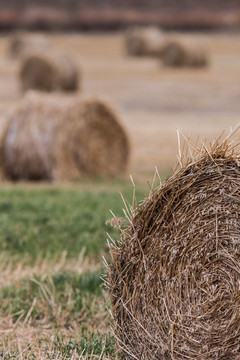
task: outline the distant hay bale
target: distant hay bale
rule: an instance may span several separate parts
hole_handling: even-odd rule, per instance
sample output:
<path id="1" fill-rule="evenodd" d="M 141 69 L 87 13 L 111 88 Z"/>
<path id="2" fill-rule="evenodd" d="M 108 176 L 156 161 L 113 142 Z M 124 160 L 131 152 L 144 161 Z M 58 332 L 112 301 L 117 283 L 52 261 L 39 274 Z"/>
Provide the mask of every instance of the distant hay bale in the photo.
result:
<path id="1" fill-rule="evenodd" d="M 209 63 L 209 58 L 208 51 L 204 43 L 193 39 L 185 39 L 177 38 L 175 39 L 170 39 L 166 41 L 165 45 L 162 50 L 162 61 L 164 66 L 173 67 L 206 67 Z"/>
<path id="2" fill-rule="evenodd" d="M 58 90 L 65 91 L 74 91 L 78 90 L 79 84 L 79 73 L 77 67 L 72 58 L 65 54 L 52 54 L 33 53 L 27 55 L 23 60 L 21 65 L 19 74 L 21 86 L 22 90 L 24 91 L 32 89 L 37 90 L 49 92 Z"/>
<path id="3" fill-rule="evenodd" d="M 114 111 L 103 101 L 95 99 L 89 100 L 67 99 L 61 96 L 48 96 L 36 93 L 29 93 L 13 112 L 10 118 L 1 147 L 1 155 L 5 177 L 14 180 L 36 180 L 73 179 L 82 175 L 99 176 L 115 176 L 123 174 L 128 166 L 129 154 L 129 143 L 127 135 Z"/>
<path id="4" fill-rule="evenodd" d="M 116 339 L 120 349 L 127 359 L 209 359 L 214 360 L 239 358 L 240 352 L 240 284 L 240 155 L 234 153 L 225 140 L 222 144 L 214 143 L 208 150 L 204 145 L 197 157 L 193 156 L 177 170 L 129 216 L 130 225 L 121 231 L 121 238 L 110 245 L 111 261 L 107 282 L 111 299 Z"/>
<path id="5" fill-rule="evenodd" d="M 4 141 L 5 136 L 7 127 L 8 125 L 8 118 L 5 116 L 4 116 L 0 118 L 0 165 L 1 163 L 0 170 L 0 181 L 4 180 L 5 179 L 3 167 L 4 160 L 3 155 L 2 149 L 2 145 Z"/>
<path id="6" fill-rule="evenodd" d="M 16 32 L 10 36 L 9 43 L 9 50 L 8 50 L 10 58 L 19 58 L 25 55 L 30 52 L 40 52 L 45 51 L 49 49 L 49 44 L 47 39 L 45 36 L 38 34 L 30 34 L 23 32 Z"/>
<path id="7" fill-rule="evenodd" d="M 148 27 L 144 28 L 138 27 L 137 28 L 129 29 L 126 34 L 125 43 L 127 54 L 131 56 L 161 56 L 163 46 L 165 42 L 165 36 L 159 28 L 155 27 Z"/>

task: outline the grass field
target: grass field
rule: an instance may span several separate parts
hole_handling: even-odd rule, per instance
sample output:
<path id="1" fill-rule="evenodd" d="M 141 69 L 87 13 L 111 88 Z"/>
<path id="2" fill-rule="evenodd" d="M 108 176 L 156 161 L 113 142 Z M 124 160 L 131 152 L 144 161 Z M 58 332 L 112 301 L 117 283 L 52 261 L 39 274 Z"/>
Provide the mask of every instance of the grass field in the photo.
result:
<path id="1" fill-rule="evenodd" d="M 102 255 L 108 260 L 106 233 L 113 237 L 118 237 L 118 230 L 105 223 L 112 218 L 110 210 L 118 217 L 122 217 L 124 205 L 119 192 L 120 190 L 127 202 L 132 205 L 133 189 L 131 182 L 121 180 L 115 184 L 110 181 L 108 183 L 94 182 L 95 191 L 87 190 L 82 185 L 73 189 L 65 189 L 8 187 L 0 189 L 0 245 L 1 251 L 0 266 L 1 272 L 0 289 L 0 357 L 4 359 L 52 359 L 101 358 L 115 357 L 114 340 L 110 330 L 109 315 L 107 310 L 108 302 L 104 296 L 102 277 L 106 272 L 102 259 Z M 147 189 L 140 188 L 136 193 L 137 201 L 142 200 Z"/>
<path id="2" fill-rule="evenodd" d="M 132 183 L 123 179 L 112 181 L 82 179 L 73 183 L 11 184 L 2 182 L 0 189 L 0 341 L 0 359 L 41 359 L 117 359 L 110 325 L 109 304 L 104 291 L 102 277 L 105 273 L 102 256 L 108 260 L 107 241 L 107 232 L 113 237 L 118 237 L 118 231 L 105 222 L 112 217 L 110 208 L 117 217 L 122 217 L 124 205 L 118 191 L 132 204 Z M 157 59 L 127 57 L 124 48 L 124 33 L 88 34 L 46 34 L 54 51 L 61 51 L 71 54 L 75 59 L 82 75 L 82 85 L 78 96 L 99 96 L 110 101 L 116 109 L 129 135 L 132 147 L 131 161 L 128 172 L 138 182 L 136 195 L 138 202 L 150 191 L 146 181 L 151 179 L 156 165 L 165 177 L 171 165 L 176 164 L 177 143 L 176 128 L 180 128 L 187 137 L 191 131 L 194 143 L 196 137 L 213 139 L 230 126 L 234 127 L 239 121 L 240 101 L 240 50 L 239 33 L 228 34 L 220 33 L 195 33 L 196 38 L 207 40 L 210 48 L 211 64 L 207 69 L 165 69 Z M 0 44 L 0 137 L 8 114 L 22 97 L 18 79 L 19 61 L 9 60 L 8 53 L 9 34 L 2 34 Z"/>
<path id="3" fill-rule="evenodd" d="M 69 54 L 73 56 L 81 73 L 82 81 L 78 96 L 89 97 L 96 96 L 105 99 L 111 103 L 118 113 L 129 135 L 132 146 L 131 161 L 129 171 L 135 178 L 144 173 L 153 171 L 155 164 L 161 172 L 167 170 L 176 163 L 177 143 L 176 127 L 180 129 L 187 137 L 191 131 L 193 143 L 198 137 L 212 139 L 217 138 L 224 129 L 228 131 L 230 126 L 234 127 L 239 121 L 240 101 L 240 86 L 239 82 L 240 72 L 240 36 L 238 32 L 232 33 L 202 33 L 186 34 L 207 42 L 210 55 L 210 66 L 202 69 L 178 69 L 164 68 L 159 60 L 148 58 L 141 58 L 127 57 L 124 45 L 124 32 L 108 33 L 53 33 L 45 34 L 53 50 Z M 6 115 L 23 96 L 18 79 L 19 61 L 10 60 L 8 54 L 9 38 L 8 34 L 3 34 L 0 39 L 0 131 Z M 152 175 L 144 177 L 149 179 Z"/>

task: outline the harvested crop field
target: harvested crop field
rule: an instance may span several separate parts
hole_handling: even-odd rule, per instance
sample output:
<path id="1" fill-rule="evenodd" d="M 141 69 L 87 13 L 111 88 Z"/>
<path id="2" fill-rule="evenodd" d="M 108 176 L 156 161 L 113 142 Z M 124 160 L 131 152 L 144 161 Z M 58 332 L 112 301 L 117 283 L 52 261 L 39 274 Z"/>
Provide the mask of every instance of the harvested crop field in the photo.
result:
<path id="1" fill-rule="evenodd" d="M 91 96 L 96 95 L 110 100 L 119 113 L 123 122 L 130 134 L 133 150 L 132 155 L 131 172 L 135 177 L 143 173 L 151 173 L 156 164 L 161 171 L 167 169 L 175 163 L 177 146 L 176 134 L 177 127 L 187 136 L 191 130 L 193 141 L 197 136 L 213 138 L 221 131 L 237 124 L 239 120 L 240 99 L 240 37 L 239 33 L 227 34 L 203 33 L 191 35 L 202 40 L 206 40 L 210 51 L 210 66 L 202 69 L 176 69 L 164 68 L 157 59 L 126 57 L 124 43 L 124 33 L 102 34 L 91 34 L 51 34 L 46 36 L 53 49 L 57 51 L 67 51 L 76 61 L 82 74 L 82 95 Z M 7 56 L 8 37 L 2 35 L 0 43 L 0 99 L 1 121 L 4 116 L 22 96 L 16 74 L 18 70 L 19 62 L 10 60 Z"/>
<path id="2" fill-rule="evenodd" d="M 213 140 L 225 129 L 227 134 L 230 127 L 234 128 L 239 122 L 240 104 L 240 33 L 195 33 L 190 36 L 205 42 L 210 52 L 210 66 L 197 69 L 165 68 L 157 58 L 127 57 L 124 44 L 125 34 L 121 32 L 111 33 L 47 33 L 43 35 L 54 52 L 65 52 L 74 59 L 81 76 L 81 85 L 76 94 L 83 98 L 100 98 L 110 104 L 119 117 L 130 139 L 130 163 L 125 176 L 104 179 L 100 177 L 90 178 L 85 175 L 73 181 L 22 182 L 18 183 L 2 180 L 0 192 L 0 270 L 2 275 L 0 281 L 0 359 L 31 360 L 122 359 L 116 348 L 112 328 L 110 300 L 103 287 L 103 279 L 106 274 L 103 257 L 110 263 L 110 257 L 107 245 L 107 234 L 115 240 L 120 235 L 118 225 L 125 226 L 126 209 L 141 203 L 145 196 L 152 195 L 152 188 L 159 186 L 158 172 L 152 185 L 156 165 L 162 178 L 169 174 L 170 168 L 175 166 L 178 152 L 177 128 L 187 137 L 191 134 L 191 141 L 206 139 Z M 0 40 L 0 137 L 3 138 L 6 118 L 11 118 L 18 103 L 23 97 L 18 76 L 21 60 L 8 57 L 10 35 L 2 34 Z M 126 204 L 122 200 L 119 192 L 123 194 Z M 128 178 L 131 173 L 135 182 Z M 73 96 L 67 92 L 67 98 Z M 133 183 L 137 186 L 133 192 Z"/>
<path id="3" fill-rule="evenodd" d="M 104 181 L 96 180 L 91 183 L 92 188 L 83 183 L 76 185 L 71 189 L 67 188 L 16 188 L 4 186 L 0 191 L 0 268 L 2 276 L 0 282 L 0 358 L 5 360 L 16 359 L 52 360 L 83 359 L 112 359 L 116 357 L 115 342 L 110 327 L 109 303 L 104 296 L 102 276 L 106 273 L 102 256 L 109 260 L 106 237 L 106 231 L 112 237 L 117 237 L 120 232 L 105 221 L 112 218 L 109 208 L 118 216 L 122 216 L 122 201 L 117 191 L 121 191 L 127 201 L 132 202 L 132 190 L 124 180 Z M 143 189 L 136 192 L 136 198 L 140 201 L 144 194 Z"/>

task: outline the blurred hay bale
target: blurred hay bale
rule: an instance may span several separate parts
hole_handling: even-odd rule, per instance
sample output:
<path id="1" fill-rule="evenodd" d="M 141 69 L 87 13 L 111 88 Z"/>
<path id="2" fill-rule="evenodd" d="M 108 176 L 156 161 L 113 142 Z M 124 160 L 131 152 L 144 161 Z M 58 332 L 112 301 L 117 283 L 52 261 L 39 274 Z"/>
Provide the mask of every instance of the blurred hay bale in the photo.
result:
<path id="1" fill-rule="evenodd" d="M 10 57 L 15 59 L 23 56 L 30 52 L 35 52 L 33 51 L 41 52 L 45 51 L 49 49 L 49 44 L 47 39 L 45 36 L 38 34 L 31 34 L 23 32 L 16 32 L 10 36 L 9 43 L 9 47 L 8 51 Z"/>
<path id="2" fill-rule="evenodd" d="M 209 63 L 209 55 L 208 50 L 206 46 L 203 42 L 198 41 L 195 39 L 185 39 L 178 37 L 174 38 L 169 38 L 162 50 L 162 61 L 164 66 L 173 67 L 206 67 Z"/>
<path id="3" fill-rule="evenodd" d="M 4 180 L 5 178 L 3 167 L 4 161 L 2 149 L 2 147 L 6 133 L 6 130 L 8 126 L 8 117 L 4 116 L 0 118 L 0 162 L 1 166 L 0 167 L 0 181 Z"/>
<path id="4" fill-rule="evenodd" d="M 32 89 L 49 92 L 58 90 L 67 91 L 74 91 L 78 90 L 79 82 L 79 75 L 77 67 L 75 63 L 72 58 L 65 54 L 54 54 L 33 53 L 27 55 L 23 60 L 20 67 L 19 78 L 20 76 L 21 89 L 24 91 Z"/>
<path id="5" fill-rule="evenodd" d="M 126 34 L 125 41 L 126 50 L 128 55 L 133 56 L 160 56 L 162 52 L 163 45 L 165 44 L 165 37 L 163 33 L 159 28 L 155 27 L 147 27 L 143 28 L 141 27 L 137 27 L 128 30 Z"/>
<path id="6" fill-rule="evenodd" d="M 1 155 L 3 162 L 3 167 L 6 178 L 15 180 L 22 179 L 30 180 L 55 179 L 72 179 L 84 174 L 94 176 L 115 176 L 123 174 L 127 168 L 129 156 L 129 143 L 127 135 L 114 111 L 103 101 L 95 99 L 80 101 L 76 98 L 65 98 L 61 96 L 48 96 L 30 92 L 13 112 L 9 121 L 2 144 Z"/>
<path id="7" fill-rule="evenodd" d="M 222 144 L 214 143 L 208 150 L 204 144 L 198 154 L 185 162 L 154 192 L 129 215 L 130 226 L 121 230 L 121 238 L 110 246 L 112 261 L 109 267 L 109 274 L 107 282 L 111 299 L 116 339 L 119 347 L 127 359 L 209 359 L 213 360 L 226 359 L 237 359 L 240 353 L 240 313 L 239 308 L 240 292 L 239 288 L 240 270 L 240 155 L 235 153 L 225 140 Z"/>

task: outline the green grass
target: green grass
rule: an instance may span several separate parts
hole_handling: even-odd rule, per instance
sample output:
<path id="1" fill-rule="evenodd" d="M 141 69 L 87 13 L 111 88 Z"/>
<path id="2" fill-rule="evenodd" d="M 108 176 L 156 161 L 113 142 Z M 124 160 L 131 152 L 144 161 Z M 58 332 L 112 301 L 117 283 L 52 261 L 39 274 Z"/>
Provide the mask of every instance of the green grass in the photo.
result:
<path id="1" fill-rule="evenodd" d="M 102 293 L 103 283 L 100 276 L 104 273 L 104 269 L 97 271 L 86 271 L 82 274 L 61 271 L 55 274 L 51 277 L 47 277 L 43 279 L 37 277 L 33 278 L 26 278 L 22 280 L 1 288 L 0 297 L 0 313 L 7 318 L 11 318 L 13 326 L 22 326 L 24 329 L 24 324 L 40 330 L 41 326 L 51 328 L 51 336 L 45 337 L 39 331 L 39 336 L 32 341 L 27 339 L 24 347 L 26 354 L 22 359 L 43 359 L 39 356 L 39 352 L 43 351 L 45 355 L 44 359 L 75 359 L 74 354 L 78 356 L 82 359 L 104 358 L 108 357 L 115 358 L 115 343 L 114 338 L 107 327 L 100 331 L 96 330 L 102 326 L 101 324 L 108 323 L 108 314 L 106 309 L 105 300 Z M 21 353 L 13 344 L 7 352 L 1 352 L 1 340 L 0 343 L 0 357 L 4 359 L 18 359 Z M 69 327 L 72 331 L 66 331 L 71 335 L 65 336 L 63 334 Z M 12 335 L 15 336 L 14 330 Z M 29 310 L 31 313 L 29 317 Z"/>
<path id="2" fill-rule="evenodd" d="M 84 329 L 81 335 L 81 339 L 78 343 L 73 339 L 66 339 L 58 334 L 56 334 L 55 338 L 52 344 L 50 349 L 46 349 L 44 356 L 45 360 L 50 360 L 62 359 L 66 360 L 71 359 L 98 359 L 96 358 L 102 359 L 107 358 L 111 359 L 115 358 L 115 352 L 114 348 L 115 342 L 114 337 L 109 333 L 103 335 L 97 332 L 90 333 Z M 29 343 L 28 348 L 28 359 L 35 360 L 39 360 L 38 349 L 36 349 L 36 346 L 31 346 Z M 3 356 L 3 360 L 19 359 L 19 352 L 11 352 L 13 353 L 8 353 Z M 42 338 L 44 339 L 39 339 L 38 344 L 39 348 L 42 344 L 46 344 L 46 339 Z"/>
<path id="3" fill-rule="evenodd" d="M 106 242 L 107 232 L 114 238 L 119 237 L 119 230 L 105 224 L 112 216 L 109 209 L 118 217 L 124 217 L 123 211 L 124 205 L 117 188 L 122 192 L 125 199 L 132 205 L 133 190 L 131 184 L 121 181 L 106 186 L 99 179 L 89 186 L 85 184 L 74 185 L 72 189 L 45 189 L 37 187 L 0 189 L 0 249 L 1 253 L 0 264 L 3 274 L 0 289 L 0 320 L 7 324 L 8 331 L 0 340 L 0 357 L 4 359 L 41 359 L 44 352 L 44 359 L 73 359 L 77 356 L 82 359 L 116 359 L 113 335 L 109 331 L 109 317 L 107 309 L 110 305 L 103 295 L 103 282 L 101 278 L 106 271 L 103 266 L 101 255 L 109 257 Z M 141 201 L 144 196 L 142 189 L 136 193 L 137 200 Z M 62 265 L 58 267 L 64 252 L 67 256 Z M 84 248 L 85 250 L 83 259 L 78 257 Z M 24 352 L 18 347 L 21 340 Z M 20 265 L 19 270 L 15 269 Z"/>
<path id="4" fill-rule="evenodd" d="M 51 258 L 61 254 L 65 250 L 69 257 L 76 257 L 84 246 L 87 256 L 93 256 L 106 251 L 106 232 L 109 232 L 111 236 L 116 237 L 118 234 L 117 230 L 105 225 L 106 220 L 112 217 L 109 211 L 111 209 L 116 216 L 123 216 L 122 209 L 124 207 L 120 195 L 115 191 L 104 191 L 96 192 L 72 190 L 49 190 L 0 189 L 0 250 L 5 252 L 8 256 L 22 259 L 23 257 L 30 262 L 34 261 L 38 256 Z M 124 194 L 127 200 L 132 201 L 132 189 L 130 185 Z M 143 197 L 143 193 L 138 191 L 137 198 L 140 199 Z"/>
<path id="5" fill-rule="evenodd" d="M 56 304 L 64 310 L 68 309 L 70 313 L 82 311 L 83 307 L 85 312 L 90 312 L 90 303 L 94 297 L 102 297 L 102 289 L 103 285 L 102 276 L 105 272 L 105 269 L 97 271 L 87 271 L 80 275 L 75 273 L 64 272 L 60 272 L 43 280 L 37 277 L 33 278 L 26 278 L 12 285 L 1 288 L 0 299 L 0 308 L 2 312 L 8 314 L 10 313 L 15 314 L 13 319 L 17 320 L 18 318 L 26 315 L 35 298 L 39 300 L 38 301 L 31 315 L 32 319 L 40 317 L 41 311 L 43 317 L 43 308 L 45 304 L 47 313 L 49 313 L 49 306 L 51 315 L 54 313 L 53 308 Z M 72 294 L 69 296 L 69 292 Z"/>
<path id="6" fill-rule="evenodd" d="M 61 351 L 62 355 L 66 357 L 70 357 L 74 350 L 75 350 L 78 355 L 101 355 L 104 347 L 104 355 L 114 355 L 114 346 L 115 342 L 113 336 L 109 333 L 102 335 L 97 332 L 91 333 L 84 329 L 82 332 L 81 341 L 78 343 L 71 340 L 65 341 L 64 337 L 56 336 L 55 347 L 56 351 Z"/>

